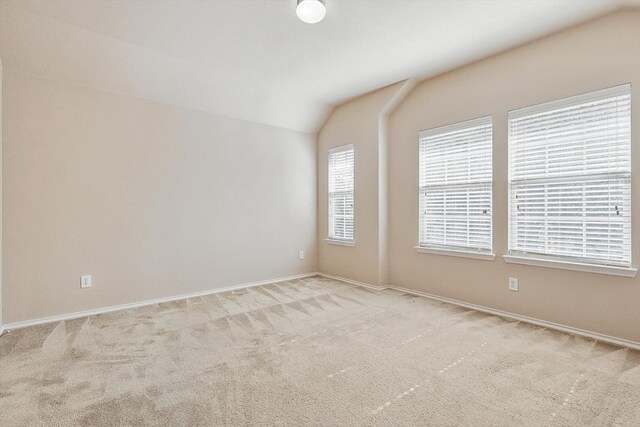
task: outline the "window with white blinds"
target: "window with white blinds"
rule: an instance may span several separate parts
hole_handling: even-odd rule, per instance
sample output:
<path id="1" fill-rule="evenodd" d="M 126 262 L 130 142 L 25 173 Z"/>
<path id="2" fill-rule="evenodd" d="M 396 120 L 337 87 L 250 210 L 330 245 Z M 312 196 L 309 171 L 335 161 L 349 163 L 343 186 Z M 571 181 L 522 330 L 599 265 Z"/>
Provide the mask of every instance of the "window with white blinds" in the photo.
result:
<path id="1" fill-rule="evenodd" d="M 515 255 L 603 265 L 629 267 L 631 262 L 631 107 L 630 84 L 509 112 L 509 253 Z"/>
<path id="2" fill-rule="evenodd" d="M 443 249 L 491 254 L 492 250 L 492 120 L 490 116 L 421 132 L 419 138 L 419 248 Z"/>
<path id="3" fill-rule="evenodd" d="M 330 240 L 337 240 L 349 242 L 353 242 L 354 238 L 354 169 L 355 163 L 354 146 L 352 144 L 340 147 L 329 150 L 328 161 L 328 205 L 329 209 L 328 218 L 328 236 Z"/>

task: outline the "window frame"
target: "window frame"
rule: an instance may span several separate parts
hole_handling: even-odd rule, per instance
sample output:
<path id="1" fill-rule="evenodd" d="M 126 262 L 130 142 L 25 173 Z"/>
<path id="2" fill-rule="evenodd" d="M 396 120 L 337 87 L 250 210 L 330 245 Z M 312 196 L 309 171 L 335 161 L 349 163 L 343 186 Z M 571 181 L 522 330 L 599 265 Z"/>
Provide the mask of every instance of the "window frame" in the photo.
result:
<path id="1" fill-rule="evenodd" d="M 493 115 L 486 115 L 480 117 L 420 131 L 418 135 L 418 153 L 417 157 L 418 175 L 418 189 L 417 193 L 418 209 L 417 245 L 414 248 L 416 252 L 421 253 L 468 258 L 492 261 L 495 259 L 494 230 L 494 199 L 493 195 L 494 185 L 494 169 L 493 154 L 494 146 Z M 422 143 L 423 135 L 431 134 L 436 135 L 480 126 L 482 125 L 488 125 L 491 132 L 489 150 L 491 176 L 489 185 L 490 193 L 489 233 L 490 237 L 490 247 L 487 251 L 480 248 L 467 248 L 453 245 L 449 246 L 423 245 L 421 241 L 421 229 L 422 225 L 421 216 L 421 205 L 420 201 L 422 193 L 421 178 L 422 169 L 421 165 L 420 152 Z"/>
<path id="2" fill-rule="evenodd" d="M 328 149 L 327 153 L 327 237 L 325 241 L 330 244 L 352 247 L 355 246 L 356 232 L 356 190 L 356 155 L 355 144 L 351 143 Z M 331 192 L 329 191 L 331 184 L 330 185 L 331 174 L 330 170 L 331 166 L 331 155 L 337 153 L 344 152 L 347 151 L 353 151 L 353 187 L 352 191 L 353 209 L 353 239 L 346 239 L 330 235 L 331 225 Z"/>
<path id="3" fill-rule="evenodd" d="M 634 267 L 633 246 L 633 211 L 633 183 L 631 175 L 633 170 L 633 136 L 632 129 L 630 129 L 629 171 L 629 195 L 630 199 L 629 208 L 629 265 L 624 265 L 597 261 L 592 258 L 573 256 L 564 256 L 555 254 L 520 251 L 512 248 L 512 234 L 516 225 L 514 222 L 513 207 L 512 165 L 512 153 L 513 147 L 511 131 L 512 120 L 534 114 L 557 110 L 563 108 L 575 107 L 593 101 L 602 100 L 628 94 L 631 102 L 631 84 L 624 84 L 617 86 L 542 103 L 509 111 L 507 117 L 507 201 L 508 205 L 507 216 L 507 254 L 502 256 L 505 262 L 519 264 L 605 274 L 628 277 L 634 277 L 638 269 Z M 586 183 L 595 180 L 598 173 L 580 175 Z M 549 184 L 560 183 L 567 177 L 559 177 L 556 181 L 545 178 Z M 632 117 L 630 112 L 630 124 L 632 127 Z M 529 178 L 532 183 L 537 178 Z M 518 181 L 525 181 L 521 177 Z"/>

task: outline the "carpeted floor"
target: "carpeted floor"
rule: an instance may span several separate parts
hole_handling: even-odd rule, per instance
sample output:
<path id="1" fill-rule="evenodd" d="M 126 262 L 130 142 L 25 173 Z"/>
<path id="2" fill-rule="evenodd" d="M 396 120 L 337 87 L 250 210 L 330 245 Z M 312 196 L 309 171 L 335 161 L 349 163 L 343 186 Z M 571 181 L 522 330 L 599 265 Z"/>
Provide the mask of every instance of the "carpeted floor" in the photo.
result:
<path id="1" fill-rule="evenodd" d="M 381 426 L 640 426 L 640 352 L 389 290 L 374 291 L 323 278 L 315 277 L 17 330 L 0 338 L 0 426 L 137 426 L 154 425 L 199 426 L 243 425 L 332 426 L 376 425 Z"/>

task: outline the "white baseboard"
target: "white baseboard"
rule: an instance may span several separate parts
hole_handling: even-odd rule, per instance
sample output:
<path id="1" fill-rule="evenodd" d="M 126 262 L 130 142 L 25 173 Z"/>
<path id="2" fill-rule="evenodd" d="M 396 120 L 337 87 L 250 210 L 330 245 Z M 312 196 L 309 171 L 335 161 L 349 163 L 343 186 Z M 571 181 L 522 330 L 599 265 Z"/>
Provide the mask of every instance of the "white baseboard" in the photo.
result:
<path id="1" fill-rule="evenodd" d="M 640 342 L 631 341 L 581 329 L 504 311 L 440 296 L 417 290 L 410 289 L 392 285 L 388 286 L 374 285 L 324 273 L 311 272 L 302 274 L 242 284 L 178 295 L 131 303 L 105 307 L 17 322 L 0 325 L 0 336 L 6 330 L 17 329 L 26 327 L 101 314 L 179 300 L 259 286 L 291 280 L 299 279 L 318 275 L 324 277 L 375 290 L 383 290 L 387 288 L 452 304 L 499 316 L 521 321 L 539 326 L 603 341 L 622 346 L 640 350 Z"/>
<path id="2" fill-rule="evenodd" d="M 339 276 L 335 276 L 323 273 L 318 273 L 320 276 L 336 280 L 363 287 L 375 290 L 382 290 L 387 289 L 387 286 L 375 285 L 370 284 L 363 282 L 356 281 L 351 279 L 344 278 Z"/>
<path id="3" fill-rule="evenodd" d="M 307 273 L 278 278 L 271 279 L 207 290 L 159 298 L 137 302 L 111 306 L 46 317 L 5 324 L 1 326 L 5 330 L 16 329 L 43 324 L 85 317 L 117 311 L 129 309 L 173 301 L 180 300 L 213 294 L 275 283 L 320 275 L 316 272 Z"/>
<path id="4" fill-rule="evenodd" d="M 436 300 L 468 308 L 487 313 L 528 323 L 547 328 L 556 330 L 567 333 L 578 335 L 613 344 L 640 350 L 640 342 L 631 341 L 581 329 L 534 318 L 470 303 L 468 303 L 453 299 L 439 296 L 421 291 L 390 285 L 389 288 L 399 291 Z"/>

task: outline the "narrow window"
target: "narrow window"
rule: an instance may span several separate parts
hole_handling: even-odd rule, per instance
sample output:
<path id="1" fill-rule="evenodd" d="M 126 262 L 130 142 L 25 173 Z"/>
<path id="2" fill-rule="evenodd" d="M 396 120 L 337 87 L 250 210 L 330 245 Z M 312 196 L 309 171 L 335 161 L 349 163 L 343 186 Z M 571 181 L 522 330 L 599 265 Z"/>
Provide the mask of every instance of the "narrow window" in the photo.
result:
<path id="1" fill-rule="evenodd" d="M 419 248 L 440 249 L 487 254 L 492 254 L 492 123 L 491 116 L 420 132 L 419 139 Z"/>
<path id="2" fill-rule="evenodd" d="M 328 207 L 329 211 L 328 218 L 328 236 L 329 240 L 348 242 L 354 242 L 354 167 L 355 161 L 354 150 L 354 146 L 351 144 L 329 150 L 328 163 Z"/>
<path id="3" fill-rule="evenodd" d="M 517 256 L 627 267 L 631 265 L 631 108 L 630 84 L 509 112 L 509 254 Z"/>

